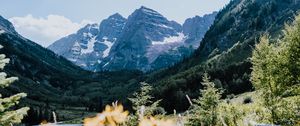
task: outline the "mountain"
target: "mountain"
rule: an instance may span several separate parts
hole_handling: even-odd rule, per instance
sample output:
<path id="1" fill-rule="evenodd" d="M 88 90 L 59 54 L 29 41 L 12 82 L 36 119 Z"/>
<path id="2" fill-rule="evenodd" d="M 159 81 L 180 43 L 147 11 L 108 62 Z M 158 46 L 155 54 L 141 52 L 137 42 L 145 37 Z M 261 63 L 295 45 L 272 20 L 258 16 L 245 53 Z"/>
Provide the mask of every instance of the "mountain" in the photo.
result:
<path id="1" fill-rule="evenodd" d="M 213 23 L 218 12 L 212 12 L 214 13 L 204 15 L 203 17 L 197 16 L 190 18 L 187 19 L 182 26 L 182 31 L 185 37 L 184 41 L 183 46 L 179 44 L 174 46 L 176 47 L 172 49 L 164 52 L 159 55 L 155 60 L 155 61 L 151 63 L 151 68 L 155 70 L 159 70 L 160 69 L 169 67 L 179 62 L 185 58 L 189 57 L 194 51 L 196 49 L 199 47 L 201 41 L 205 34 Z M 162 48 L 163 46 L 162 47 L 158 47 L 154 48 L 156 50 Z M 167 45 L 169 44 L 164 44 Z"/>
<path id="2" fill-rule="evenodd" d="M 113 46 L 109 56 L 108 61 L 102 66 L 106 69 L 114 70 L 121 69 L 139 69 L 145 71 L 152 69 L 150 64 L 163 52 L 171 49 L 179 44 L 182 44 L 185 38 L 184 34 L 182 32 L 182 27 L 178 23 L 168 20 L 157 12 L 151 9 L 144 7 L 140 7 L 142 8 L 138 9 L 130 15 L 122 33 L 119 39 Z"/>
<path id="3" fill-rule="evenodd" d="M 203 37 L 205 32 L 208 30 L 214 19 L 216 12 L 202 17 L 197 16 L 187 20 L 183 26 L 182 26 L 174 21 L 170 21 L 159 13 L 143 6 L 136 10 L 126 19 L 119 14 L 115 14 L 102 21 L 99 27 L 95 24 L 87 26 L 81 29 L 76 33 L 63 38 L 55 42 L 47 48 L 64 57 L 85 69 L 93 71 L 112 70 L 118 70 L 127 69 L 132 70 L 137 69 L 143 71 L 155 70 L 168 67 L 178 62 L 192 53 L 194 49 L 198 47 L 200 41 Z"/>
<path id="4" fill-rule="evenodd" d="M 212 12 L 214 13 L 204 15 L 203 17 L 198 16 L 192 17 L 194 18 L 189 18 L 184 22 L 183 27 L 183 32 L 188 38 L 186 41 L 186 43 L 190 43 L 196 48 L 198 48 L 202 39 L 207 31 L 208 31 L 210 27 L 213 23 L 215 19 L 215 16 L 219 13 L 217 12 Z"/>
<path id="5" fill-rule="evenodd" d="M 283 35 L 282 31 L 284 27 L 285 23 L 290 23 L 300 9 L 300 2 L 292 0 L 233 0 L 223 9 L 218 13 L 214 22 L 203 38 L 198 49 L 190 57 L 170 68 L 154 72 L 147 75 L 147 81 L 145 82 L 152 83 L 156 88 L 155 95 L 157 99 L 164 99 L 161 104 L 166 108 L 171 108 L 167 111 L 179 110 L 178 111 L 186 109 L 189 104 L 185 97 L 186 94 L 192 98 L 196 98 L 199 90 L 204 87 L 200 83 L 204 72 L 211 74 L 211 79 L 215 82 L 217 87 L 222 87 L 224 90 L 224 96 L 232 94 L 237 94 L 253 90 L 252 86 L 250 82 L 251 65 L 249 58 L 252 54 L 255 43 L 259 42 L 260 37 L 265 34 L 270 35 L 271 40 L 279 38 Z"/>
<path id="6" fill-rule="evenodd" d="M 126 20 L 119 14 L 114 14 L 101 22 L 100 25 L 96 24 L 89 24 L 77 31 L 77 33 L 68 36 L 58 40 L 47 48 L 51 50 L 57 54 L 65 57 L 74 63 L 88 70 L 94 70 L 95 64 L 101 62 L 103 58 L 107 57 L 109 53 L 112 46 L 119 36 L 125 24 Z"/>
<path id="7" fill-rule="evenodd" d="M 65 114 L 66 111 L 73 111 L 71 107 L 82 107 L 84 112 L 87 107 L 92 111 L 101 109 L 102 105 L 95 104 L 95 101 L 100 102 L 104 104 L 108 104 L 112 102 L 116 99 L 125 100 L 129 94 L 136 90 L 138 82 L 140 82 L 139 77 L 141 73 L 137 71 L 128 71 L 102 72 L 96 73 L 84 70 L 63 57 L 58 55 L 51 51 L 23 37 L 16 32 L 12 24 L 4 18 L 0 17 L 0 45 L 4 46 L 0 50 L 0 54 L 5 54 L 10 59 L 10 63 L 6 65 L 4 70 L 8 75 L 9 77 L 14 76 L 18 77 L 20 79 L 9 87 L 4 89 L 0 88 L 1 95 L 5 97 L 20 92 L 24 92 L 28 94 L 25 100 L 21 101 L 21 105 L 25 105 L 31 107 L 32 112 L 50 111 L 61 110 L 56 112 L 59 114 Z M 77 118 L 81 116 L 71 113 L 66 116 L 59 118 L 65 120 Z M 29 113 L 32 119 L 39 115 L 36 113 Z M 39 124 L 42 120 L 37 119 L 33 124 Z M 93 29 L 92 25 L 87 27 L 90 33 Z M 121 87 L 126 88 L 126 91 L 121 91 Z M 84 33 L 84 30 L 79 32 Z"/>

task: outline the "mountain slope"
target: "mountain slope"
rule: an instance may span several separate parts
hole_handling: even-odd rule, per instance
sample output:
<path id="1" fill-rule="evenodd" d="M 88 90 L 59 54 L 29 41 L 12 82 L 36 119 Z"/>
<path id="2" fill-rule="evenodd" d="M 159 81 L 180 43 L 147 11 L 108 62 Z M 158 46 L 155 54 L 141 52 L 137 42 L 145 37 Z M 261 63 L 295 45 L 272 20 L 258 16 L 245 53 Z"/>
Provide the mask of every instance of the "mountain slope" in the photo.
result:
<path id="1" fill-rule="evenodd" d="M 207 32 L 206 37 L 202 42 L 202 46 L 198 49 L 197 54 L 200 57 L 204 57 L 215 56 L 212 54 L 213 50 L 217 49 L 221 52 L 225 51 L 232 47 L 235 43 L 240 42 L 245 43 L 248 41 L 253 41 L 248 44 L 252 45 L 256 38 L 265 33 L 268 33 L 273 36 L 279 35 L 283 27 L 284 23 L 292 21 L 292 18 L 299 9 L 299 1 L 289 0 L 275 0 L 271 1 L 263 0 L 257 1 L 259 0 L 250 1 L 252 0 L 244 0 L 240 1 L 236 0 L 228 8 L 236 7 L 228 12 L 220 13 L 218 19 L 213 27 L 215 28 Z"/>
<path id="2" fill-rule="evenodd" d="M 194 54 L 194 55 L 180 63 L 168 69 L 159 71 L 148 75 L 148 82 L 157 86 L 155 93 L 158 99 L 164 99 L 163 104 L 166 108 L 170 108 L 169 112 L 175 109 L 181 110 L 188 106 L 188 103 L 185 99 L 185 94 L 187 94 L 191 97 L 197 97 L 198 88 L 202 88 L 201 81 L 201 77 L 204 72 L 208 72 L 218 87 L 224 87 L 226 95 L 231 94 L 236 94 L 251 90 L 252 88 L 249 78 L 251 70 L 251 64 L 248 59 L 251 55 L 253 46 L 259 39 L 261 35 L 268 33 L 272 38 L 276 38 L 280 37 L 282 33 L 281 31 L 285 23 L 293 20 L 293 17 L 300 8 L 300 2 L 292 0 L 276 0 L 272 1 L 266 0 L 233 0 L 218 14 L 214 23 L 204 37 L 199 47 Z M 186 102 L 178 104 L 181 100 Z"/>

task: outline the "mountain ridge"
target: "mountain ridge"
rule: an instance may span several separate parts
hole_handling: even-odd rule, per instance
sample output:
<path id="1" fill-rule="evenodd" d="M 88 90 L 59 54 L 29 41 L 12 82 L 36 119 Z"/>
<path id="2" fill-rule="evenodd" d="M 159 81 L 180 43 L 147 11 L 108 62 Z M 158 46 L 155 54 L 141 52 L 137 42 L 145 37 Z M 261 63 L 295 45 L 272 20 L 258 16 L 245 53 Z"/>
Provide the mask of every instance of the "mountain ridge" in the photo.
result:
<path id="1" fill-rule="evenodd" d="M 194 49 L 198 47 L 200 41 L 213 22 L 216 12 L 204 16 L 204 18 L 196 17 L 188 19 L 194 21 L 189 24 L 189 26 L 187 21 L 182 25 L 174 21 L 170 21 L 158 12 L 152 9 L 143 6 L 134 11 L 131 15 L 128 16 L 128 19 L 124 18 L 118 13 L 112 15 L 102 21 L 98 29 L 98 32 L 112 30 L 117 24 L 121 24 L 122 28 L 117 28 L 116 34 L 98 35 L 91 35 L 94 36 L 98 36 L 91 42 L 83 42 L 86 43 L 91 43 L 90 46 L 94 45 L 92 53 L 83 54 L 82 48 L 78 48 L 75 46 L 74 50 L 75 56 L 71 53 L 72 47 L 68 46 L 68 48 L 60 48 L 64 45 L 74 45 L 75 41 L 82 43 L 81 41 L 86 41 L 84 38 L 80 39 L 79 38 L 75 39 L 65 37 L 55 42 L 50 46 L 48 48 L 72 61 L 76 64 L 88 70 L 95 71 L 109 70 L 136 69 L 144 71 L 155 70 L 168 67 L 178 62 L 192 53 Z M 197 27 L 184 33 L 183 31 L 184 27 L 192 27 L 193 22 Z M 107 19 L 114 17 L 123 21 L 122 23 L 114 22 Z M 98 44 L 102 40 L 106 45 Z M 77 60 L 73 59 L 70 57 L 75 57 L 80 58 Z M 103 51 L 107 46 L 110 50 Z M 104 58 L 100 53 L 105 53 Z M 92 54 L 96 51 L 100 54 Z M 71 34 L 75 36 L 80 36 L 75 34 Z M 56 50 L 65 50 L 60 52 Z M 197 23 L 197 21 L 201 22 L 203 23 Z M 64 43 L 62 44 L 56 44 L 58 43 Z M 188 38 L 187 36 L 192 36 Z"/>

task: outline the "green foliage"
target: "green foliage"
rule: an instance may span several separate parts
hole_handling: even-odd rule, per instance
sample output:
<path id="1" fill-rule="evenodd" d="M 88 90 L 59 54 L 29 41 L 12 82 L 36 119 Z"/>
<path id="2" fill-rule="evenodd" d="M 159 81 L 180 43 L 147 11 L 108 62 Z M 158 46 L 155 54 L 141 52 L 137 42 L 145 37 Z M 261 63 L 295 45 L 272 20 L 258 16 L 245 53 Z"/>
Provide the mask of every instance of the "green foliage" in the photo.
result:
<path id="1" fill-rule="evenodd" d="M 251 80 L 256 89 L 263 92 L 263 99 L 265 107 L 270 110 L 271 116 L 269 121 L 275 124 L 290 125 L 294 125 L 296 122 L 299 115 L 298 110 L 294 108 L 295 104 L 287 98 L 292 97 L 300 98 L 300 33 L 300 16 L 297 16 L 295 22 L 291 25 L 286 26 L 285 35 L 278 45 L 270 44 L 268 39 L 266 36 L 262 37 L 260 43 L 256 45 L 256 48 L 251 59 L 253 64 L 253 71 L 251 75 Z"/>
<path id="2" fill-rule="evenodd" d="M 154 97 L 152 96 L 151 95 L 151 91 L 154 89 L 150 85 L 142 81 L 140 91 L 133 94 L 133 98 L 129 98 L 133 105 L 133 109 L 136 111 L 140 111 L 141 107 L 143 106 L 145 107 L 144 112 L 144 116 L 153 116 L 154 113 L 155 115 L 156 110 L 159 110 L 159 103 L 161 100 L 156 101 L 152 101 Z"/>
<path id="3" fill-rule="evenodd" d="M 150 117 L 154 116 L 158 114 L 163 115 L 165 114 L 165 112 L 163 108 L 159 107 L 159 102 L 160 104 L 161 100 L 155 101 L 153 101 L 154 96 L 151 96 L 151 93 L 153 89 L 152 86 L 144 82 L 140 82 L 141 86 L 139 91 L 134 93 L 132 98 L 127 98 L 132 102 L 132 106 L 135 111 L 136 111 L 135 115 L 130 115 L 128 120 L 127 123 L 130 126 L 136 126 L 138 122 L 138 120 L 144 117 Z"/>
<path id="4" fill-rule="evenodd" d="M 219 113 L 218 117 L 219 117 L 218 123 L 219 125 L 236 126 L 240 125 L 243 119 L 245 113 L 244 113 L 242 108 L 241 110 L 241 107 L 235 104 L 224 102 L 222 104 L 221 102 L 218 108 L 218 113 Z"/>
<path id="5" fill-rule="evenodd" d="M 193 100 L 194 104 L 192 106 L 190 118 L 187 125 L 193 126 L 206 125 L 216 125 L 217 123 L 217 115 L 218 117 L 217 109 L 218 105 L 220 102 L 221 95 L 221 91 L 219 89 L 215 88 L 215 84 L 212 82 L 210 82 L 210 79 L 207 73 L 205 73 L 203 77 L 203 82 L 201 83 L 205 86 L 203 90 L 199 90 L 201 91 L 201 97 L 198 98 Z"/>
<path id="6" fill-rule="evenodd" d="M 15 110 L 10 109 L 17 104 L 18 104 L 20 99 L 26 96 L 26 94 L 24 93 L 20 93 L 9 97 L 3 98 L 2 97 L 1 93 L 0 96 L 0 125 L 8 126 L 8 125 L 16 123 L 20 123 L 23 118 L 26 114 L 29 108 L 26 107 Z M 0 88 L 4 88 L 9 86 L 12 83 L 18 79 L 15 77 L 10 77 L 8 78 L 6 73 L 2 72 L 0 74 Z M 0 57 L 0 69 L 2 70 L 4 67 L 9 61 L 9 59 L 5 58 L 5 55 L 1 54 Z M 1 45 L 0 48 L 2 48 Z"/>
<path id="7" fill-rule="evenodd" d="M 282 65 L 284 65 L 286 69 L 283 74 L 280 75 L 286 77 L 283 83 L 291 89 L 295 89 L 296 87 L 296 90 L 292 90 L 288 93 L 291 93 L 291 95 L 300 95 L 300 48 L 300 15 L 298 15 L 292 25 L 287 25 L 286 28 L 285 32 L 285 36 L 282 41 L 282 45 L 279 46 L 282 48 L 282 53 L 280 58 L 283 62 Z"/>

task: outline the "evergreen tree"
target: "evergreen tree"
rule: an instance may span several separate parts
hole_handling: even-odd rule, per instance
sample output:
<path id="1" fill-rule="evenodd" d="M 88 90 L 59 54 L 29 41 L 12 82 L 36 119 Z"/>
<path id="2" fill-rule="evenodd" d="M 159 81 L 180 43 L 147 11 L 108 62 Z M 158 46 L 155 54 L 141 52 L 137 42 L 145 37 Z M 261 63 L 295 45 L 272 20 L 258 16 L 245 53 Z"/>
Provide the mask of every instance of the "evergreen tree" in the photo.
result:
<path id="1" fill-rule="evenodd" d="M 0 125 L 3 126 L 7 126 L 16 123 L 20 123 L 24 116 L 27 112 L 29 108 L 26 107 L 15 110 L 12 110 L 12 106 L 13 107 L 17 104 L 18 104 L 20 99 L 26 96 L 26 94 L 24 93 L 20 93 L 9 97 L 5 98 L 4 99 L 0 93 Z M 0 88 L 4 88 L 9 86 L 12 83 L 18 79 L 15 77 L 7 77 L 7 74 L 3 72 L 1 72 L 0 75 Z M 0 56 L 0 69 L 3 69 L 5 65 L 5 64 L 9 63 L 9 59 L 5 58 L 5 56 L 6 55 L 2 54 Z M 3 47 L 1 46 L 0 46 L 1 49 Z"/>
<path id="2" fill-rule="evenodd" d="M 268 37 L 264 36 L 261 40 L 259 44 L 257 44 L 252 57 L 253 70 L 251 74 L 251 80 L 253 84 L 256 89 L 263 92 L 263 101 L 266 108 L 270 111 L 271 117 L 269 121 L 274 124 L 290 125 L 294 125 L 296 121 L 299 116 L 298 110 L 295 109 L 297 105 L 296 103 L 300 98 L 300 33 L 300 16 L 297 16 L 295 22 L 291 25 L 286 25 L 285 35 L 283 39 L 277 45 L 269 43 Z"/>
<path id="3" fill-rule="evenodd" d="M 165 112 L 163 108 L 159 107 L 159 104 L 161 100 L 155 101 L 153 101 L 153 96 L 150 94 L 153 89 L 150 85 L 142 81 L 140 91 L 136 92 L 133 94 L 133 98 L 129 98 L 133 105 L 132 106 L 136 113 L 135 115 L 131 115 L 128 120 L 127 125 L 131 126 L 135 126 L 138 125 L 138 120 L 145 117 L 150 117 L 155 115 L 156 114 L 164 114 Z"/>
<path id="4" fill-rule="evenodd" d="M 198 126 L 203 125 L 208 126 L 212 125 L 212 126 L 216 125 L 217 121 L 217 109 L 218 105 L 220 102 L 221 95 L 221 91 L 219 89 L 215 88 L 215 84 L 214 83 L 210 81 L 210 78 L 206 72 L 203 77 L 203 81 L 201 84 L 205 86 L 203 90 L 200 90 L 201 94 L 201 95 L 198 99 L 194 99 L 193 102 L 194 102 L 192 106 L 191 114 L 187 125 L 194 126 Z"/>
<path id="5" fill-rule="evenodd" d="M 273 87 L 270 82 L 270 78 L 267 77 L 271 74 L 269 67 L 271 63 L 271 61 L 270 59 L 274 58 L 275 55 L 271 45 L 270 44 L 268 39 L 267 36 L 263 36 L 260 41 L 260 43 L 256 45 L 254 52 L 253 50 L 253 55 L 251 59 L 252 60 L 253 68 L 252 66 L 253 71 L 251 74 L 251 80 L 254 85 L 256 89 L 264 89 L 269 88 L 271 92 L 272 90 L 273 92 Z"/>
<path id="6" fill-rule="evenodd" d="M 284 82 L 284 86 L 285 84 L 288 88 L 289 86 L 289 93 L 285 93 L 288 94 L 291 96 L 294 95 L 300 95 L 300 15 L 297 15 L 294 22 L 292 25 L 287 25 L 285 31 L 285 36 L 282 41 L 281 46 L 282 50 L 281 59 L 283 61 L 283 65 L 286 66 L 285 69 L 286 74 L 280 74 L 278 75 L 283 75 L 285 76 Z"/>
<path id="7" fill-rule="evenodd" d="M 161 100 L 155 101 L 153 101 L 153 99 L 154 97 L 150 94 L 153 89 L 150 85 L 144 82 L 141 83 L 141 88 L 139 92 L 136 92 L 132 95 L 134 96 L 133 98 L 129 98 L 133 105 L 133 109 L 136 111 L 140 111 L 142 106 L 143 108 L 144 106 L 144 113 L 143 111 L 144 116 L 153 116 L 158 109 L 159 111 L 159 104 Z"/>

